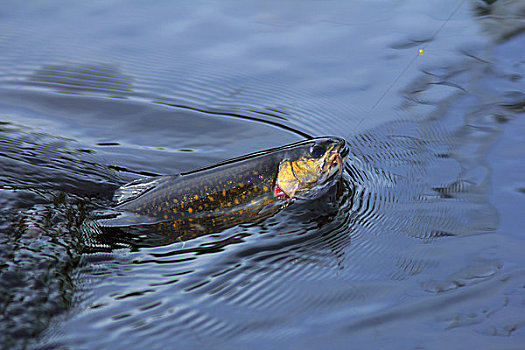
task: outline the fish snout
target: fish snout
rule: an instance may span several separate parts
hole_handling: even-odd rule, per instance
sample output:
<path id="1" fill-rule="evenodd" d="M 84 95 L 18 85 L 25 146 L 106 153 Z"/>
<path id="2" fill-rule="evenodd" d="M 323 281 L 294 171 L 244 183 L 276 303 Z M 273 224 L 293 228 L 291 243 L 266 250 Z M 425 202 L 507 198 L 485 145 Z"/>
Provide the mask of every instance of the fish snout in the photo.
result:
<path id="1" fill-rule="evenodd" d="M 327 158 L 325 171 L 329 174 L 329 177 L 333 176 L 336 172 L 337 169 L 337 174 L 341 175 L 344 167 L 344 163 L 348 156 L 349 150 L 346 144 L 346 140 L 341 139 L 331 150 Z"/>

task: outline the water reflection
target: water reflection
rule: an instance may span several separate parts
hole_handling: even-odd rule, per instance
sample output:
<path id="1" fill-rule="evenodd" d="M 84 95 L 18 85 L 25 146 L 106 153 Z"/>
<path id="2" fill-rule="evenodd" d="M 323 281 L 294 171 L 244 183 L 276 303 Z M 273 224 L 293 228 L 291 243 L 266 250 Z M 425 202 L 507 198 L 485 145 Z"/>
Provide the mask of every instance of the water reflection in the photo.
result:
<path id="1" fill-rule="evenodd" d="M 481 1 L 473 2 L 472 6 L 476 15 L 483 28 L 496 43 L 502 43 L 510 40 L 521 34 L 525 31 L 525 2 L 518 0 L 500 0 L 498 1 Z"/>
<path id="2" fill-rule="evenodd" d="M 437 112 L 428 119 L 392 122 L 349 138 L 351 155 L 342 181 L 318 201 L 294 204 L 260 223 L 236 226 L 220 233 L 185 242 L 166 241 L 165 236 L 133 235 L 123 232 L 100 232 L 89 226 L 82 230 L 84 241 L 78 246 L 83 253 L 76 285 L 84 299 L 79 305 L 83 310 L 62 326 L 63 336 L 49 342 L 51 347 L 59 344 L 103 346 L 110 340 L 99 333 L 126 339 L 120 346 L 151 346 L 149 337 L 136 337 L 154 332 L 163 345 L 195 340 L 193 336 L 219 340 L 269 332 L 287 332 L 302 318 L 315 314 L 319 316 L 318 325 L 330 324 L 340 317 L 336 311 L 343 305 L 345 310 L 343 332 L 361 331 L 375 325 L 378 319 L 402 322 L 415 318 L 407 314 L 405 306 L 415 315 L 424 315 L 428 310 L 424 305 L 429 296 L 422 295 L 403 306 L 396 306 L 400 297 L 408 291 L 415 293 L 440 294 L 491 280 L 500 273 L 501 263 L 496 260 L 469 261 L 474 267 L 452 269 L 442 258 L 458 259 L 466 250 L 450 243 L 450 239 L 491 232 L 497 228 L 497 213 L 487 200 L 490 169 L 483 161 L 488 148 L 499 134 L 498 117 L 511 109 L 504 107 L 488 117 L 467 94 L 472 74 L 486 64 L 476 60 L 480 66 L 471 66 L 471 71 L 447 69 L 427 70 L 425 76 L 406 89 L 405 110 L 416 109 L 422 104 L 438 106 Z M 103 207 L 109 205 L 109 195 L 121 180 L 109 167 L 91 168 L 97 161 L 84 163 L 85 171 L 78 167 L 76 159 L 85 159 L 86 152 L 71 152 L 70 163 L 54 164 L 53 160 L 70 149 L 90 149 L 66 138 L 59 147 L 28 147 L 54 156 L 38 157 L 51 160 L 49 168 L 80 178 L 95 172 L 110 184 L 108 189 L 99 188 L 107 202 L 92 203 Z M 466 98 L 459 106 L 469 111 L 465 120 L 450 120 L 455 114 L 456 99 Z M 7 146 L 16 144 L 12 138 L 29 139 L 32 131 L 17 129 L 6 141 Z M 17 158 L 14 148 L 6 151 L 16 160 L 30 162 L 32 158 Z M 45 144 L 51 135 L 39 135 L 37 145 Z M 70 194 L 94 186 L 92 185 L 69 189 Z M 65 180 L 55 176 L 57 188 Z M 98 192 L 92 191 L 85 196 L 96 198 Z M 438 307 L 446 298 L 434 302 L 432 307 Z M 431 93 L 432 89 L 439 89 L 440 97 Z M 42 176 L 52 179 L 51 173 L 42 172 Z M 80 326 L 85 330 L 81 335 L 75 332 Z M 88 152 L 95 161 L 99 154 Z M 442 123 L 445 117 L 451 124 Z"/>
<path id="3" fill-rule="evenodd" d="M 153 7 L 147 19 L 163 17 L 158 26 L 147 21 L 126 40 L 118 18 L 96 26 L 79 26 L 78 18 L 98 17 L 105 4 L 86 8 L 55 5 L 49 9 L 60 9 L 60 25 L 44 27 L 57 18 L 24 11 L 3 17 L 1 91 L 0 176 L 0 278 L 2 346 L 27 347 L 47 329 L 40 346 L 82 348 L 232 348 L 303 348 L 400 346 L 405 347 L 518 347 L 523 331 L 523 246 L 519 216 L 523 184 L 514 166 L 520 166 L 524 97 L 521 5 L 514 1 L 476 2 L 473 7 L 484 8 L 474 20 L 486 27 L 489 40 L 477 33 L 466 7 L 454 1 L 438 6 L 426 2 L 345 4 L 341 2 L 275 9 L 285 25 L 260 34 L 238 4 L 216 9 L 209 5 L 180 11 L 180 4 Z M 135 236 L 124 233 L 104 234 L 81 224 L 93 209 L 108 208 L 114 189 L 138 176 L 178 173 L 261 149 L 299 140 L 301 135 L 346 134 L 353 149 L 344 180 L 320 201 L 291 206 L 259 223 L 239 225 L 219 233 L 186 242 L 160 242 L 164 237 Z M 423 57 L 407 70 L 406 54 L 421 42 L 428 46 Z M 380 102 L 372 115 L 354 114 L 339 106 L 357 105 L 360 111 Z M 125 6 L 125 14 L 142 13 L 134 6 Z M 364 133 L 352 126 L 376 125 Z M 137 17 L 123 15 L 128 26 Z M 70 24 L 79 31 L 63 31 Z M 457 16 L 445 21 L 457 7 Z"/>
<path id="4" fill-rule="evenodd" d="M 183 338 L 197 334 L 201 337 L 219 339 L 288 328 L 289 321 L 314 312 L 329 323 L 339 305 L 345 305 L 347 323 L 344 330 L 353 332 L 374 325 L 378 317 L 395 322 L 412 318 L 393 304 L 406 285 L 413 286 L 416 275 L 423 283 L 413 291 L 441 293 L 470 284 L 470 280 L 484 281 L 493 277 L 500 268 L 497 262 L 483 262 L 475 267 L 451 273 L 440 282 L 434 274 L 449 271 L 431 242 L 443 240 L 449 257 L 461 254 L 461 248 L 453 249 L 448 238 L 492 232 L 497 226 L 497 213 L 486 200 L 487 184 L 482 174 L 478 179 L 465 178 L 465 169 L 477 160 L 458 156 L 463 152 L 457 143 L 475 145 L 478 140 L 477 134 L 469 136 L 457 131 L 447 132 L 438 121 L 406 122 L 390 123 L 349 140 L 352 154 L 343 181 L 319 201 L 295 204 L 258 224 L 237 226 L 222 233 L 180 243 L 148 248 L 148 239 L 121 237 L 113 242 L 115 248 L 128 246 L 125 251 L 119 250 L 119 258 L 100 261 L 99 253 L 85 254 L 86 264 L 100 272 L 113 265 L 117 270 L 102 272 L 102 281 L 106 302 L 100 304 L 101 295 L 87 302 L 88 312 L 75 318 L 70 327 L 101 322 L 109 317 L 114 321 L 106 327 L 119 329 L 123 336 L 155 329 L 163 343 L 172 343 L 162 325 L 169 324 L 171 331 Z M 424 314 L 423 299 L 409 306 L 415 314 Z M 103 324 L 88 331 L 98 333 Z M 98 278 L 87 270 L 87 279 Z M 77 335 L 74 341 L 88 341 Z M 249 311 L 250 317 L 241 318 Z M 145 339 L 140 346 L 150 343 Z"/>
<path id="5" fill-rule="evenodd" d="M 27 85 L 35 87 L 47 88 L 59 93 L 84 94 L 99 94 L 116 98 L 124 98 L 133 92 L 133 78 L 125 75 L 116 66 L 99 64 L 70 64 L 68 65 L 46 65 L 36 71 L 29 77 L 25 80 L 18 81 L 17 84 L 22 85 Z"/>

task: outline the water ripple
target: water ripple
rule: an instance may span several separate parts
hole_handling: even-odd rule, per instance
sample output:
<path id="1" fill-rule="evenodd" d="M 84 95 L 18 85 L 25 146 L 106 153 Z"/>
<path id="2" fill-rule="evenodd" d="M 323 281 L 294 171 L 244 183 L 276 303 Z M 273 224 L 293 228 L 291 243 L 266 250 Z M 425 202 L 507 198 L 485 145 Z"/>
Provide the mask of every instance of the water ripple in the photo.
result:
<path id="1" fill-rule="evenodd" d="M 39 67 L 31 65 L 29 59 L 22 66 L 11 65 L 11 69 L 0 76 L 0 83 L 5 86 L 14 86 L 19 89 L 52 91 L 56 93 L 61 93 L 122 99 L 129 99 L 137 102 L 158 104 L 164 106 L 195 110 L 219 116 L 227 116 L 247 119 L 276 126 L 308 138 L 319 133 L 318 124 L 314 121 L 319 118 L 336 123 L 347 123 L 347 120 L 335 120 L 336 116 L 348 114 L 344 107 L 331 104 L 324 105 L 321 100 L 314 104 L 306 96 L 285 89 L 275 95 L 275 81 L 271 84 L 261 80 L 241 76 L 237 73 L 208 73 L 205 67 L 200 67 L 195 63 L 191 65 L 172 69 L 168 71 L 163 67 L 149 66 L 148 71 L 144 73 L 144 67 L 127 61 L 125 66 L 112 64 L 94 63 L 50 63 Z M 134 75 L 129 74 L 123 67 L 133 69 Z"/>

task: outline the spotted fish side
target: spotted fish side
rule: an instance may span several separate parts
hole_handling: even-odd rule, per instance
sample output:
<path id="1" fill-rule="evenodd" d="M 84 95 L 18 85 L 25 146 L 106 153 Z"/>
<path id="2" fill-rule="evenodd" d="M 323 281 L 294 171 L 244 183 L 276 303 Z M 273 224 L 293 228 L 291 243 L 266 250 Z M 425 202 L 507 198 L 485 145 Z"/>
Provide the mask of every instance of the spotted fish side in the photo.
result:
<path id="1" fill-rule="evenodd" d="M 295 168 L 294 175 L 306 175 L 311 172 L 312 179 L 322 179 L 321 188 L 330 183 L 324 174 L 329 172 L 320 169 L 326 156 L 335 145 L 339 148 L 344 144 L 344 140 L 333 138 L 320 138 L 255 153 L 220 163 L 216 165 L 179 175 L 161 177 L 154 179 L 136 181 L 121 188 L 115 195 L 117 204 L 106 216 L 97 221 L 103 227 L 109 227 L 131 229 L 142 227 L 183 240 L 210 233 L 217 232 L 229 227 L 248 222 L 253 223 L 273 214 L 292 199 L 280 190 L 277 179 L 280 167 L 284 162 L 301 162 L 304 166 Z M 301 181 L 301 193 L 310 189 L 317 193 L 318 182 L 314 181 Z"/>
<path id="2" fill-rule="evenodd" d="M 245 222 L 252 222 L 255 218 L 260 216 L 263 209 L 280 201 L 273 194 L 275 179 L 279 163 L 279 157 L 270 155 L 257 159 L 246 160 L 242 162 L 183 175 L 165 176 L 156 179 L 133 183 L 116 194 L 117 205 L 114 209 L 115 217 L 102 221 L 103 226 L 121 227 L 133 225 L 158 225 L 164 231 L 168 230 L 183 231 L 187 229 L 196 230 L 202 234 L 219 231 L 224 228 Z"/>

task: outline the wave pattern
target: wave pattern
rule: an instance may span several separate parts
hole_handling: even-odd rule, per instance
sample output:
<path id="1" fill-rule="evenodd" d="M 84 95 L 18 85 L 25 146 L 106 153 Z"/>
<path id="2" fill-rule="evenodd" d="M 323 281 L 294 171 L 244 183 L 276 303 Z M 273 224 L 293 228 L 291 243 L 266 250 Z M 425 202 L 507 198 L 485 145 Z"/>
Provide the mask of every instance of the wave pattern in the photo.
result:
<path id="1" fill-rule="evenodd" d="M 338 116 L 352 114 L 347 108 L 319 101 L 313 102 L 300 93 L 283 90 L 279 94 L 275 94 L 275 86 L 279 82 L 274 82 L 270 85 L 265 81 L 243 76 L 237 73 L 207 73 L 205 67 L 200 67 L 196 64 L 182 66 L 166 71 L 165 67 L 157 67 L 153 64 L 149 65 L 146 73 L 143 66 L 128 61 L 124 67 L 113 64 L 89 63 L 67 63 L 61 64 L 51 63 L 43 66 L 39 63 L 34 65 L 29 62 L 20 67 L 12 66 L 10 71 L 0 75 L 0 84 L 38 91 L 51 91 L 55 93 L 91 96 L 115 99 L 124 99 L 142 103 L 156 104 L 163 107 L 193 110 L 217 116 L 238 118 L 275 126 L 284 130 L 309 138 L 319 133 L 317 118 L 330 120 L 334 123 L 348 122 L 350 120 L 333 120 Z M 132 68 L 134 74 L 127 73 Z"/>
<path id="2" fill-rule="evenodd" d="M 450 306 L 506 288 L 518 296 L 523 271 L 502 276 L 503 263 L 497 259 L 481 259 L 472 242 L 478 240 L 490 247 L 486 237 L 498 227 L 498 214 L 488 201 L 492 168 L 485 162 L 488 150 L 502 132 L 502 125 L 524 111 L 519 81 L 503 61 L 494 63 L 471 52 L 459 66 L 430 67 L 404 91 L 402 109 L 408 117 L 347 138 L 352 151 L 343 180 L 317 202 L 295 203 L 262 223 L 236 226 L 221 233 L 168 245 L 157 245 L 147 236 L 104 236 L 93 227 L 81 225 L 91 208 L 108 206 L 112 190 L 131 176 L 159 174 L 161 170 L 142 173 L 117 166 L 81 142 L 48 134 L 11 123 L 2 123 L 0 144 L 2 172 L 2 230 L 13 235 L 1 234 L 2 254 L 2 294 L 17 288 L 32 301 L 11 300 L 2 304 L 2 323 L 14 328 L 12 335 L 36 336 L 48 326 L 44 347 L 136 348 L 181 347 L 217 347 L 257 345 L 270 338 L 289 339 L 331 327 L 327 334 L 341 333 L 364 337 L 374 333 L 377 325 L 428 321 L 435 310 L 450 311 Z M 0 75 L 1 88 L 10 93 L 18 88 L 58 99 L 62 105 L 73 95 L 86 105 L 96 101 L 121 100 L 131 111 L 169 106 L 268 124 L 304 136 L 331 132 L 322 125 L 333 123 L 348 132 L 348 121 L 337 124 L 346 112 L 290 92 L 275 93 L 274 85 L 230 75 L 211 75 L 194 67 L 166 72 L 154 66 L 147 72 L 136 63 L 126 63 L 124 67 L 100 64 L 34 64 L 27 62 Z M 465 313 L 437 319 L 445 329 L 464 327 L 473 319 L 482 325 L 488 317 L 483 310 L 468 314 L 472 304 L 465 303 Z M 103 143 L 132 163 L 124 141 Z M 48 327 L 53 317 L 45 315 L 48 310 L 71 311 L 58 317 L 56 326 Z M 25 263 L 42 266 L 36 270 L 51 273 L 40 280 Z M 487 94 L 485 79 L 499 82 L 498 89 Z M 151 156 L 159 150 L 144 147 L 142 155 Z M 215 145 L 209 144 L 192 151 L 205 153 Z M 17 333 L 33 326 L 34 334 Z M 513 332 L 501 326 L 495 333 Z M 174 152 L 171 148 L 164 159 L 172 159 Z M 165 165 L 155 157 L 159 170 Z M 38 107 L 54 109 L 43 102 Z"/>
<path id="3" fill-rule="evenodd" d="M 39 184 L 39 190 L 47 192 L 53 190 L 87 196 L 94 196 L 98 194 L 108 196 L 118 185 L 122 181 L 111 167 L 99 163 L 96 157 L 91 156 L 92 150 L 88 147 L 68 138 L 59 137 L 41 132 L 22 125 L 4 122 L 0 129 L 0 152 L 2 159 L 2 188 L 23 189 L 33 188 L 35 184 Z"/>
<path id="4" fill-rule="evenodd" d="M 112 318 L 111 324 L 95 326 L 83 336 L 72 339 L 60 338 L 67 344 L 87 342 L 101 347 L 107 340 L 92 340 L 100 328 L 122 332 L 113 336 L 123 339 L 122 348 L 136 344 L 135 334 L 155 335 L 154 340 L 144 335 L 139 346 L 152 346 L 155 340 L 164 344 L 209 343 L 234 338 L 241 342 L 249 334 L 250 342 L 269 331 L 277 338 L 286 337 L 300 319 L 311 328 L 319 324 L 311 315 L 337 315 L 336 310 L 344 306 L 346 319 L 366 319 L 372 310 L 390 312 L 407 287 L 421 291 L 444 290 L 445 285 L 431 281 L 431 276 L 442 268 L 441 258 L 433 252 L 432 242 L 494 231 L 497 224 L 497 212 L 486 202 L 486 179 L 480 177 L 476 183 L 462 178 L 464 166 L 456 159 L 444 155 L 457 149 L 457 143 L 466 139 L 442 129 L 439 122 L 398 121 L 390 123 L 349 140 L 353 153 L 347 165 L 345 179 L 317 203 L 296 203 L 260 224 L 237 227 L 216 235 L 162 247 L 142 248 L 139 239 L 123 255 L 127 261 L 115 271 L 104 273 L 105 286 L 119 286 L 106 293 L 107 303 L 100 305 L 98 296 L 84 302 L 88 310 L 67 328 Z M 417 278 L 429 281 L 417 287 Z M 140 286 L 135 286 L 131 279 L 140 281 Z M 457 185 L 468 181 L 470 187 Z"/>

